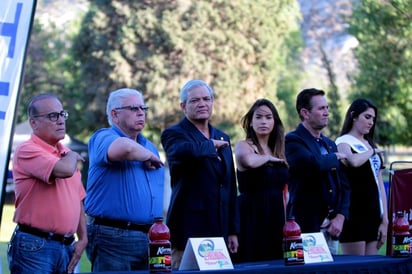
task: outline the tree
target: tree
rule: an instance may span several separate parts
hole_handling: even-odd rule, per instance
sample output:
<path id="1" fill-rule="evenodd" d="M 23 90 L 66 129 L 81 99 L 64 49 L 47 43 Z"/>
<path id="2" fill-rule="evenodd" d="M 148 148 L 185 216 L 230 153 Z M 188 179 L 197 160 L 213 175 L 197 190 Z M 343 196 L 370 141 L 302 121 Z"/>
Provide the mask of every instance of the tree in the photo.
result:
<path id="1" fill-rule="evenodd" d="M 366 0 L 358 2 L 350 23 L 350 32 L 357 37 L 360 43 L 356 51 L 356 57 L 359 63 L 359 73 L 354 76 L 355 84 L 351 98 L 364 97 L 371 99 L 378 106 L 379 114 L 377 128 L 378 142 L 383 145 L 393 145 L 397 144 L 412 145 L 412 131 L 410 131 L 412 116 L 412 57 L 411 53 L 412 35 L 412 2 L 408 0 L 400 0 L 382 1 Z"/>
<path id="2" fill-rule="evenodd" d="M 235 135 L 239 130 L 239 119 L 257 97 L 265 97 L 277 103 L 276 87 L 284 56 L 280 54 L 284 49 L 284 40 L 291 30 L 296 30 L 296 24 L 299 13 L 296 1 L 283 0 L 229 1 L 220 0 L 206 1 L 143 1 L 121 0 L 102 1 L 90 1 L 90 9 L 83 21 L 81 30 L 74 44 L 73 56 L 77 61 L 78 76 L 76 90 L 82 90 L 83 96 L 78 108 L 89 111 L 76 118 L 85 135 L 106 124 L 105 106 L 109 92 L 120 87 L 129 87 L 138 89 L 143 92 L 146 102 L 151 108 L 148 115 L 148 133 L 156 141 L 163 129 L 181 118 L 181 111 L 179 107 L 179 89 L 188 79 L 197 78 L 205 80 L 215 89 L 214 123 Z"/>
<path id="3" fill-rule="evenodd" d="M 352 38 L 348 36 L 346 26 L 347 17 L 352 13 L 352 0 L 334 0 L 312 1 L 306 1 L 300 0 L 304 16 L 304 24 L 302 24 L 302 32 L 307 45 L 303 52 L 303 61 L 305 65 L 303 67 L 307 68 L 308 80 L 303 80 L 305 88 L 312 87 L 316 87 L 325 90 L 328 99 L 330 116 L 329 126 L 324 130 L 327 135 L 334 139 L 340 131 L 342 123 L 342 101 L 345 102 L 349 85 L 347 75 L 352 69 L 351 63 L 353 56 L 349 50 Z"/>
<path id="4" fill-rule="evenodd" d="M 27 106 L 30 98 L 34 95 L 47 92 L 55 93 L 63 103 L 63 107 L 69 111 L 69 117 L 67 131 L 72 135 L 76 132 L 72 124 L 77 125 L 77 121 L 73 119 L 79 110 L 77 102 L 83 98 L 75 93 L 72 87 L 74 80 L 75 67 L 72 62 L 73 60 L 70 54 L 71 42 L 80 27 L 79 23 L 82 15 L 80 8 L 71 6 L 69 12 L 65 11 L 65 18 L 56 18 L 56 14 L 59 14 L 59 7 L 70 4 L 66 1 L 42 3 L 45 1 L 39 1 L 36 11 L 36 15 L 30 37 L 30 42 L 27 51 L 24 78 L 23 87 L 20 98 L 20 106 L 18 110 L 18 123 L 27 119 Z M 77 3 L 81 6 L 84 3 Z"/>
<path id="5" fill-rule="evenodd" d="M 337 87 L 335 74 L 333 69 L 331 65 L 331 61 L 328 58 L 326 53 L 322 47 L 320 49 L 322 56 L 322 60 L 326 70 L 329 81 L 329 92 L 327 93 L 329 100 L 329 108 L 332 114 L 330 120 L 329 118 L 328 130 L 330 134 L 330 138 L 334 139 L 339 136 L 341 128 L 342 120 L 342 116 L 340 115 L 341 107 L 341 97 L 338 91 L 338 87 Z"/>
<path id="6" fill-rule="evenodd" d="M 23 121 L 27 119 L 26 108 L 31 97 L 39 93 L 50 92 L 60 96 L 70 82 L 70 74 L 65 73 L 65 64 L 69 47 L 60 33 L 53 24 L 46 28 L 36 19 L 33 25 L 30 41 L 27 53 L 23 89 L 20 100 L 21 107 L 19 113 L 19 122 Z"/>
<path id="7" fill-rule="evenodd" d="M 286 38 L 283 52 L 283 56 L 285 56 L 284 63 L 280 66 L 282 70 L 280 73 L 279 79 L 277 85 L 277 96 L 279 100 L 279 104 L 276 106 L 285 128 L 285 132 L 293 130 L 300 121 L 299 117 L 296 112 L 296 96 L 299 91 L 299 89 L 303 75 L 302 64 L 300 55 L 304 47 L 304 43 L 299 30 L 297 30 L 290 33 Z"/>

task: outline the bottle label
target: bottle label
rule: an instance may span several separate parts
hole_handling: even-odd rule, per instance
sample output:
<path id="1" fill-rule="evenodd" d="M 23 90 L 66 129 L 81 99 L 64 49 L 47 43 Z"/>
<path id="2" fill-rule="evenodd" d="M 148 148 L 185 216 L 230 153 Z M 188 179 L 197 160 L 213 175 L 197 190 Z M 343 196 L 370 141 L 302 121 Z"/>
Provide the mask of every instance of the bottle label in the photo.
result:
<path id="1" fill-rule="evenodd" d="M 395 257 L 406 257 L 410 256 L 410 240 L 409 235 L 394 235 L 392 238 L 392 256 Z"/>
<path id="2" fill-rule="evenodd" d="M 172 245 L 163 243 L 159 244 L 154 243 L 150 243 L 149 246 L 149 272 L 151 273 L 162 272 L 172 272 L 171 261 L 171 246 Z"/>
<path id="3" fill-rule="evenodd" d="M 284 257 L 285 265 L 289 265 L 304 264 L 304 255 L 302 239 L 301 237 L 291 237 L 291 239 L 287 237 L 284 241 Z"/>

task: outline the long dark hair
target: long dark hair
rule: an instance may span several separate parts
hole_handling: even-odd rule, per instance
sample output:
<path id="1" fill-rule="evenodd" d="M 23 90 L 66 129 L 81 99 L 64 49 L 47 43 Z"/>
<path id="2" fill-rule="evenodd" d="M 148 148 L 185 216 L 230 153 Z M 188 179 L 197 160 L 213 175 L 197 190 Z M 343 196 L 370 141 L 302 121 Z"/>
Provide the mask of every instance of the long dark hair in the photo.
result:
<path id="1" fill-rule="evenodd" d="M 354 119 L 359 117 L 359 115 L 365 111 L 369 108 L 373 108 L 375 112 L 375 116 L 373 125 L 370 130 L 369 133 L 364 135 L 364 137 L 369 143 L 372 147 L 376 147 L 373 139 L 374 137 L 374 133 L 376 122 L 378 115 L 377 107 L 370 101 L 371 100 L 361 98 L 353 101 L 346 113 L 344 122 L 342 127 L 341 134 L 342 135 L 346 134 L 352 129 L 353 125 L 353 121 Z"/>
<path id="2" fill-rule="evenodd" d="M 266 99 L 258 99 L 241 119 L 241 123 L 244 130 L 246 134 L 246 139 L 251 139 L 253 143 L 257 146 L 259 153 L 263 153 L 262 147 L 259 143 L 257 138 L 256 133 L 251 125 L 254 113 L 260 106 L 267 106 L 271 111 L 273 116 L 274 122 L 274 128 L 271 132 L 269 136 L 268 146 L 276 157 L 283 159 L 285 159 L 284 131 L 284 127 L 277 110 L 273 103 Z"/>

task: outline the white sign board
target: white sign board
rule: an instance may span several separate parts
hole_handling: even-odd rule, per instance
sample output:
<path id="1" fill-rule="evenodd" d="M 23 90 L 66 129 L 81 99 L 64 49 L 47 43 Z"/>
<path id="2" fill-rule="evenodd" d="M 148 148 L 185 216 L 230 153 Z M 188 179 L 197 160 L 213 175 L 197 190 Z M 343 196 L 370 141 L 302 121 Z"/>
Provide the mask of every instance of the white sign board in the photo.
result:
<path id="1" fill-rule="evenodd" d="M 189 238 L 186 245 L 183 255 L 179 270 L 212 270 L 233 269 L 233 265 L 223 238 L 221 237 L 217 237 L 213 238 Z"/>
<path id="2" fill-rule="evenodd" d="M 36 4 L 36 0 L 0 0 L 0 187 L 0 195 L 3 195 L 4 184 L 6 180 L 4 177 L 8 168 L 8 161 L 14 121 L 19 95 L 19 91 L 23 74 L 25 55 Z"/>
<path id="3" fill-rule="evenodd" d="M 301 234 L 303 246 L 304 254 L 304 260 L 306 264 L 315 263 L 325 262 L 329 262 L 334 261 L 324 236 L 322 232 L 316 233 L 303 233 Z"/>

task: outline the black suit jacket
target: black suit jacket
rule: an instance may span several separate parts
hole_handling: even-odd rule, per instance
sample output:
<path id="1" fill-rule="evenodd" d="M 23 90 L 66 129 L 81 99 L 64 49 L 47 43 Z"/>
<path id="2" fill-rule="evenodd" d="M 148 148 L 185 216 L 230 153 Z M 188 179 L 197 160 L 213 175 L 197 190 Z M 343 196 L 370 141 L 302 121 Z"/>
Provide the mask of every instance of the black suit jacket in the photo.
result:
<path id="1" fill-rule="evenodd" d="M 238 225 L 239 227 L 236 202 L 237 191 L 232 150 L 230 145 L 217 151 L 214 147 L 213 142 L 206 137 L 185 117 L 181 122 L 167 129 L 162 133 L 161 141 L 166 153 L 167 160 L 170 170 L 172 192 L 167 217 L 167 224 L 170 229 L 172 246 L 179 249 L 184 250 L 188 237 L 223 237 L 227 240 L 228 235 L 238 234 Z M 211 138 L 229 141 L 229 136 L 209 124 Z"/>
<path id="2" fill-rule="evenodd" d="M 318 232 L 323 221 L 329 214 L 332 219 L 338 212 L 348 218 L 350 188 L 344 173 L 340 162 L 335 154 L 337 150 L 336 144 L 328 138 L 322 135 L 320 140 L 325 142 L 328 152 L 326 155 L 322 155 L 317 141 L 303 125 L 300 123 L 296 130 L 287 134 L 285 140 L 286 156 L 290 167 L 289 171 L 291 176 L 289 181 L 290 201 L 288 208 L 288 214 L 295 216 L 296 220 L 301 227 L 303 233 Z"/>

